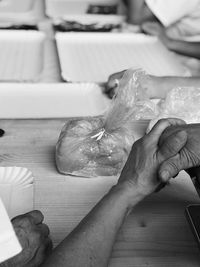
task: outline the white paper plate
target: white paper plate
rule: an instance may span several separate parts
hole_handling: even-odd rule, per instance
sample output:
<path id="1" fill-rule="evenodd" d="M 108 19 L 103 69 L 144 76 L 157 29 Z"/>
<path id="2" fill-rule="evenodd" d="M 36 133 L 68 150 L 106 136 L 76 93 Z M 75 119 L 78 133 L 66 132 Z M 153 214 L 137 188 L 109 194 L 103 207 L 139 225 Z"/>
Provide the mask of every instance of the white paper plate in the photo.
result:
<path id="1" fill-rule="evenodd" d="M 98 85 L 89 83 L 83 84 L 57 83 L 59 84 L 31 84 L 9 83 L 11 84 L 4 83 L 0 83 L 0 118 L 63 118 L 70 117 L 93 116 L 97 116 L 103 114 L 109 106 L 110 100 L 102 93 L 101 89 Z"/>
<path id="2" fill-rule="evenodd" d="M 25 81 L 36 81 L 39 79 L 43 69 L 44 51 L 44 46 L 45 36 L 43 33 L 36 31 L 28 31 L 4 30 L 0 30 L 0 62 L 1 60 L 0 69 L 0 81 L 16 81 L 20 82 Z"/>
<path id="3" fill-rule="evenodd" d="M 33 189 L 33 185 L 34 179 L 32 174 L 28 169 L 19 167 L 0 167 L 0 197 L 2 200 L 5 206 L 10 218 L 12 218 L 16 216 L 30 211 L 33 210 L 33 193 L 34 195 Z"/>
<path id="4" fill-rule="evenodd" d="M 57 44 L 63 79 L 75 82 L 81 82 L 85 81 L 94 82 L 105 82 L 110 74 L 132 67 L 136 68 L 141 67 L 147 71 L 148 73 L 160 76 L 173 75 L 182 76 L 186 74 L 185 69 L 179 62 L 172 53 L 168 51 L 158 39 L 154 37 L 149 37 L 143 34 L 123 33 L 62 33 L 58 32 L 56 35 Z"/>

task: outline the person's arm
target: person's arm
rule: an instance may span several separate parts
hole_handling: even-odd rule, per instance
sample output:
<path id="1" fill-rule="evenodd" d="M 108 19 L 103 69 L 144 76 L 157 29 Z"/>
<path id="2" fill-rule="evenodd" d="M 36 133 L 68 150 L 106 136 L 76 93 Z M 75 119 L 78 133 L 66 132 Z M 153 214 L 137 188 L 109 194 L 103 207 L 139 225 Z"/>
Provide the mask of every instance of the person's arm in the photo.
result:
<path id="1" fill-rule="evenodd" d="M 146 196 L 152 193 L 161 184 L 157 177 L 157 173 L 158 165 L 165 159 L 177 154 L 179 150 L 183 147 L 186 141 L 186 136 L 184 132 L 178 132 L 174 135 L 174 139 L 169 143 L 167 139 L 158 150 L 158 141 L 160 136 L 164 129 L 170 125 L 182 124 L 183 122 L 177 119 L 163 120 L 157 123 L 149 134 L 135 143 L 132 148 L 131 152 L 119 179 L 118 183 L 113 187 L 81 222 L 72 233 L 61 242 L 42 267 L 86 267 L 91 266 L 100 267 L 104 267 L 108 266 L 109 260 L 114 242 L 117 234 L 125 218 L 133 207 Z"/>
<path id="2" fill-rule="evenodd" d="M 168 49 L 179 54 L 184 55 L 186 56 L 195 58 L 200 59 L 200 42 L 189 42 L 181 40 L 177 40 L 170 38 L 168 38 L 167 42 L 166 40 L 166 45 Z"/>
<path id="3" fill-rule="evenodd" d="M 49 258 L 44 266 L 53 267 L 55 266 L 60 267 L 64 266 L 71 267 L 85 267 L 89 266 L 100 267 L 107 266 L 111 254 L 114 241 L 117 233 L 129 211 L 133 206 L 145 197 L 135 189 L 134 192 L 130 192 L 122 185 L 113 187 L 109 192 L 94 208 L 84 219 L 78 226 L 55 250 L 53 254 Z"/>
<path id="4" fill-rule="evenodd" d="M 126 0 L 124 1 L 127 7 L 127 19 L 129 23 L 134 24 L 139 24 L 139 25 L 145 21 L 152 21 L 156 20 L 156 18 L 146 4 L 145 0 Z"/>
<path id="5" fill-rule="evenodd" d="M 167 77 L 161 77 L 149 75 L 148 76 L 147 74 L 146 79 L 141 80 L 141 86 L 146 89 L 147 95 L 148 93 L 149 98 L 158 98 L 165 99 L 167 95 L 170 90 L 176 87 L 200 87 L 200 77 L 178 77 L 171 76 Z M 119 82 L 125 72 L 126 71 L 120 71 L 122 72 L 115 73 L 109 76 L 108 80 L 106 84 L 105 93 L 111 98 L 113 97 L 116 92 Z"/>
<path id="6" fill-rule="evenodd" d="M 178 40 L 170 38 L 167 33 L 167 31 L 160 23 L 154 22 L 146 22 L 142 24 L 142 30 L 146 33 L 154 36 L 158 36 L 159 38 L 166 47 L 171 51 L 190 57 L 194 57 L 195 58 L 200 59 L 200 42 L 190 42 L 182 40 Z"/>

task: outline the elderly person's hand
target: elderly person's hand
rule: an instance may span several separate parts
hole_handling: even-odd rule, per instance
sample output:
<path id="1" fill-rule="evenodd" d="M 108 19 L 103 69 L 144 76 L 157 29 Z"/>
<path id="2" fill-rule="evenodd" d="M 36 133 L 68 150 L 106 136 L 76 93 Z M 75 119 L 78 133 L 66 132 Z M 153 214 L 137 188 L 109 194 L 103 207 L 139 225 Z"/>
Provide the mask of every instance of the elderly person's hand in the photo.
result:
<path id="1" fill-rule="evenodd" d="M 166 93 L 170 90 L 169 89 L 173 88 L 168 80 L 168 78 L 166 79 L 162 77 L 153 76 L 151 75 L 147 75 L 145 79 L 141 79 L 140 82 L 141 86 L 145 89 L 147 94 L 149 98 L 164 98 L 166 97 Z M 115 73 L 109 76 L 105 86 L 105 93 L 110 97 L 108 98 L 113 98 L 113 97 L 117 92 L 117 88 L 118 90 L 119 83 L 123 76 L 126 70 L 123 70 L 123 71 Z"/>
<path id="2" fill-rule="evenodd" d="M 184 123 L 184 121 L 177 119 L 163 119 L 158 122 L 152 129 L 149 133 L 139 140 L 135 142 L 133 146 L 128 159 L 123 170 L 119 179 L 119 183 L 127 185 L 130 189 L 134 191 L 136 190 L 144 196 L 148 195 L 155 191 L 161 184 L 161 182 L 157 174 L 158 169 L 161 164 L 168 159 L 174 156 L 175 158 L 179 151 L 185 144 L 187 140 L 187 136 L 186 132 L 181 130 L 174 133 L 173 137 L 165 138 L 161 145 L 159 147 L 159 141 L 160 137 L 165 129 L 171 125 L 182 126 Z"/>
<path id="3" fill-rule="evenodd" d="M 116 94 L 119 83 L 119 82 L 122 78 L 126 70 L 123 70 L 123 71 L 112 74 L 108 77 L 108 79 L 106 83 L 105 89 L 105 93 L 111 98 Z"/>
<path id="4" fill-rule="evenodd" d="M 0 266 L 5 267 L 36 267 L 41 265 L 44 261 L 52 249 L 52 242 L 49 236 L 49 230 L 48 226 L 43 223 L 44 217 L 40 211 L 33 211 L 26 214 L 15 217 L 12 222 L 15 232 L 22 247 L 22 252 L 16 256 L 3 263 Z"/>
<path id="5" fill-rule="evenodd" d="M 198 168 L 197 167 L 200 166 L 200 124 L 188 124 L 186 125 L 178 125 L 167 128 L 163 133 L 160 139 L 159 144 L 162 146 L 165 141 L 170 139 L 170 137 L 173 138 L 173 135 L 177 133 L 177 131 L 179 131 L 184 130 L 187 134 L 187 141 L 185 145 L 181 151 L 175 156 L 162 163 L 159 169 L 159 175 L 162 181 L 164 182 L 170 178 L 175 176 L 182 170 L 186 170 L 191 176 L 196 175 L 199 179 L 200 177 L 200 169 Z M 196 167 L 196 168 L 192 168 L 192 167 Z"/>

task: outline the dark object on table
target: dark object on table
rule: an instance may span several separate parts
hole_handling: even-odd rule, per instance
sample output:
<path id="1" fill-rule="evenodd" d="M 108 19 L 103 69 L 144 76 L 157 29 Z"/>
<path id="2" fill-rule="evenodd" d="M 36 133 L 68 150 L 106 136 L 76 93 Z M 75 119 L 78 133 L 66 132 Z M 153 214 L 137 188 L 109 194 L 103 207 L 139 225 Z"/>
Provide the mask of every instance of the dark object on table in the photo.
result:
<path id="1" fill-rule="evenodd" d="M 187 206 L 186 211 L 186 217 L 190 225 L 192 231 L 198 244 L 198 245 L 200 249 L 200 204 L 195 204 Z"/>
<path id="2" fill-rule="evenodd" d="M 88 14 L 102 14 L 106 15 L 117 14 L 118 9 L 118 5 L 91 5 L 93 4 L 89 5 L 89 7 L 87 11 Z"/>
<path id="3" fill-rule="evenodd" d="M 0 129 L 0 137 L 2 137 L 5 133 L 6 132 L 2 129 Z"/>
<path id="4" fill-rule="evenodd" d="M 100 25 L 99 23 L 85 24 L 80 23 L 76 21 L 63 21 L 58 24 L 54 25 L 54 29 L 57 31 L 64 32 L 74 31 L 75 32 L 109 32 L 113 30 L 114 29 L 119 29 L 121 25 L 117 24 L 118 25 L 112 24 L 108 24 Z"/>
<path id="5" fill-rule="evenodd" d="M 0 29 L 3 30 L 38 30 L 38 27 L 35 25 L 27 25 L 23 24 L 25 25 L 16 25 L 4 26 L 0 25 Z"/>

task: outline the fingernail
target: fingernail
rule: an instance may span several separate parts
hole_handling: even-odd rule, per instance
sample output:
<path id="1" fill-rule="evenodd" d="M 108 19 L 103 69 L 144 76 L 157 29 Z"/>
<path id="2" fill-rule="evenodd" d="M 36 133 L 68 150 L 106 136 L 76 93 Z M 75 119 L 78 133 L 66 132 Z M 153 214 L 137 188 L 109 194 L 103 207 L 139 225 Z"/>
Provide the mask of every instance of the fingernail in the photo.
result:
<path id="1" fill-rule="evenodd" d="M 161 172 L 161 176 L 163 180 L 167 181 L 169 178 L 169 172 L 165 170 Z"/>

